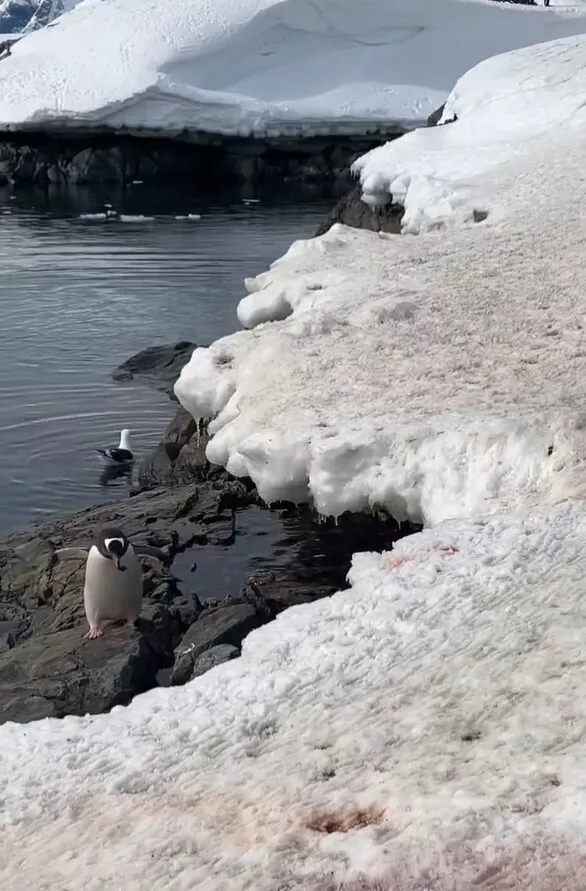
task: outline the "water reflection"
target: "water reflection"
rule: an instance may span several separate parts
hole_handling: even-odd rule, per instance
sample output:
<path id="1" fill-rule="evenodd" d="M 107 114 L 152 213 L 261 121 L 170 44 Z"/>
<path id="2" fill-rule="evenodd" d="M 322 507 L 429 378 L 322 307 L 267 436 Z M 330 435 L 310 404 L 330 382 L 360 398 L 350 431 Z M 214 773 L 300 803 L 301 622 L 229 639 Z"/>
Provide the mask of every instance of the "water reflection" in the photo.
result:
<path id="1" fill-rule="evenodd" d="M 156 444 L 174 409 L 165 395 L 131 383 L 114 383 L 109 375 L 120 362 L 146 346 L 185 339 L 204 344 L 237 328 L 235 307 L 243 292 L 243 278 L 265 270 L 295 239 L 311 235 L 331 202 L 297 203 L 293 201 L 245 203 L 241 196 L 206 199 L 181 191 L 137 189 L 42 193 L 0 194 L 0 305 L 2 309 L 0 344 L 0 498 L 4 508 L 0 523 L 0 535 L 52 514 L 119 497 L 130 483 L 126 475 L 106 475 L 96 466 L 95 449 L 117 439 L 123 426 L 133 429 L 138 460 Z M 141 221 L 83 221 L 80 214 L 102 212 L 108 203 L 119 214 L 152 217 Z M 175 219 L 197 213 L 202 219 Z"/>

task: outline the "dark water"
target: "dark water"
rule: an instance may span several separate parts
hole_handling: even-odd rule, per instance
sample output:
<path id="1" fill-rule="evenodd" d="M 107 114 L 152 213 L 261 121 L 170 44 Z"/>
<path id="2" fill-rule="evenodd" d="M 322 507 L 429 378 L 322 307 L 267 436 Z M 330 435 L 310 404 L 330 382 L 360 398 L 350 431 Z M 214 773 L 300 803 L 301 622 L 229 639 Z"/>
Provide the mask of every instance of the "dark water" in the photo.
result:
<path id="1" fill-rule="evenodd" d="M 109 375 L 122 360 L 149 345 L 185 339 L 206 343 L 237 328 L 235 306 L 244 293 L 243 278 L 261 272 L 296 239 L 311 236 L 332 202 L 327 200 L 245 203 L 240 197 L 206 204 L 182 195 L 140 193 L 135 189 L 130 200 L 85 192 L 74 199 L 17 198 L 0 192 L 0 505 L 0 536 L 46 516 L 124 497 L 126 481 L 105 488 L 100 485 L 100 469 L 92 450 L 117 443 L 121 427 L 130 427 L 138 456 L 155 445 L 174 410 L 165 396 L 142 386 L 114 383 Z M 102 212 L 106 201 L 128 213 L 155 217 L 150 220 L 83 220 L 82 214 Z M 176 215 L 201 214 L 201 219 L 177 220 Z"/>

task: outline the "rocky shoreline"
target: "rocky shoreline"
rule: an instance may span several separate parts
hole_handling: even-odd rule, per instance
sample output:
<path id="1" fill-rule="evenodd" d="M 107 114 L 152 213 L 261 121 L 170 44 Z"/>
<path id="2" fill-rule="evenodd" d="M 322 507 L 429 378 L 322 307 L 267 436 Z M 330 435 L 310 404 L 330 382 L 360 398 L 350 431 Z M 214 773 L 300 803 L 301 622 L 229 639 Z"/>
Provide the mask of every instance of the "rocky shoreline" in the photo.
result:
<path id="1" fill-rule="evenodd" d="M 229 138 L 206 133 L 180 134 L 174 138 L 116 133 L 68 133 L 57 135 L 24 131 L 0 133 L 0 185 L 49 187 L 54 186 L 87 186 L 140 183 L 151 184 L 183 183 L 204 190 L 230 183 L 260 187 L 277 184 L 336 183 L 351 187 L 349 168 L 355 159 L 374 147 L 405 132 L 401 126 L 390 125 L 363 136 L 319 136 L 300 138 Z"/>
<path id="2" fill-rule="evenodd" d="M 13 721 L 22 723 L 42 718 L 105 712 L 158 685 L 178 685 L 239 654 L 243 639 L 255 628 L 271 620 L 286 607 L 327 596 L 342 587 L 353 550 L 390 547 L 396 539 L 412 530 L 385 516 L 348 515 L 337 524 L 321 524 L 309 508 L 283 504 L 265 508 L 251 480 L 237 480 L 205 459 L 206 434 L 180 407 L 158 447 L 139 467 L 139 487 L 125 500 L 91 508 L 35 526 L 0 543 L 0 722 Z M 54 551 L 61 547 L 88 545 L 97 528 L 107 523 L 118 523 L 135 543 L 157 547 L 166 555 L 166 567 L 146 561 L 143 609 L 135 628 L 112 629 L 96 642 L 83 640 L 86 624 L 82 600 L 84 562 L 55 560 Z M 197 564 L 198 556 L 208 548 L 228 548 L 235 539 L 239 518 L 252 508 L 265 510 L 290 530 L 290 547 L 276 549 L 267 569 L 252 576 L 241 589 L 225 592 L 220 581 L 212 597 L 200 598 L 197 589 L 197 571 L 187 579 L 176 577 L 176 565 Z M 150 349 L 127 361 L 113 373 L 116 380 L 143 379 L 171 394 L 174 381 L 194 345 L 183 343 Z M 331 549 L 331 561 L 319 570 L 303 554 L 303 544 L 311 536 L 318 537 L 320 555 Z"/>
<path id="3" fill-rule="evenodd" d="M 398 525 L 391 516 L 347 515 L 335 523 L 321 523 L 309 507 L 286 504 L 264 506 L 251 479 L 233 479 L 223 468 L 210 465 L 205 457 L 206 433 L 180 406 L 158 446 L 139 466 L 137 487 L 126 500 L 94 507 L 43 523 L 0 542 L 0 724 L 10 720 L 22 723 L 41 718 L 106 712 L 159 685 L 179 685 L 240 654 L 242 642 L 249 633 L 290 606 L 329 596 L 344 585 L 353 551 L 389 549 L 398 538 L 417 530 L 409 524 Z M 82 600 L 84 565 L 79 561 L 56 562 L 53 552 L 60 547 L 88 545 L 98 527 L 107 523 L 120 525 L 135 543 L 157 547 L 166 554 L 166 567 L 145 563 L 144 605 L 136 627 L 113 629 L 96 642 L 83 640 L 86 623 Z M 236 539 L 239 518 L 252 509 L 265 511 L 285 528 L 286 544 L 274 547 L 268 568 L 253 574 L 239 590 L 223 591 L 220 583 L 202 599 L 197 590 L 197 572 L 187 580 L 176 575 L 177 565 L 197 567 L 198 556 L 210 548 L 230 548 Z M 126 361 L 112 373 L 116 381 L 142 381 L 164 391 L 174 401 L 173 385 L 196 344 L 185 342 L 147 349 Z M 399 232 L 402 208 L 392 202 L 372 210 L 360 200 L 360 190 L 354 186 L 336 205 L 314 235 L 325 233 L 335 222 L 376 231 Z M 42 142 L 34 148 L 0 142 L 0 173 L 13 182 L 51 184 L 47 164 L 56 162 Z M 92 163 L 111 165 L 107 174 L 89 175 L 86 182 L 120 182 L 139 173 L 140 168 L 129 166 L 118 148 L 91 149 Z M 322 167 L 316 175 L 349 178 L 348 152 L 340 149 L 325 174 Z M 305 552 L 312 539 L 325 562 L 321 566 Z M 429 117 L 428 126 L 437 126 L 443 107 Z M 270 174 L 283 177 L 283 166 L 276 165 Z"/>

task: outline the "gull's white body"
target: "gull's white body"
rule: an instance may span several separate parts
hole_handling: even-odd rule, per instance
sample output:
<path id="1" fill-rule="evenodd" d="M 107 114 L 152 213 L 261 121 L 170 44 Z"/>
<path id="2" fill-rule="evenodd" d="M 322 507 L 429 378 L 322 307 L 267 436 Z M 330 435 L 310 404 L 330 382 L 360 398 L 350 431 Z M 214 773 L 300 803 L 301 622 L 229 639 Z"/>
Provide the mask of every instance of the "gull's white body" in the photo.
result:
<path id="1" fill-rule="evenodd" d="M 134 463 L 134 456 L 132 452 L 131 437 L 131 433 L 129 429 L 125 428 L 121 432 L 119 444 L 116 448 L 97 449 L 97 454 L 102 462 L 111 467 L 128 467 Z"/>
<path id="2" fill-rule="evenodd" d="M 129 429 L 122 429 L 118 449 L 124 449 L 132 452 L 131 444 L 130 431 Z"/>
<path id="3" fill-rule="evenodd" d="M 120 562 L 126 571 L 118 571 L 113 560 L 103 556 L 95 545 L 91 547 L 87 556 L 84 591 L 84 603 L 86 615 L 90 628 L 90 634 L 97 636 L 101 634 L 104 624 L 113 621 L 121 621 L 134 622 L 140 613 L 142 604 L 143 584 L 142 568 L 130 543 Z"/>

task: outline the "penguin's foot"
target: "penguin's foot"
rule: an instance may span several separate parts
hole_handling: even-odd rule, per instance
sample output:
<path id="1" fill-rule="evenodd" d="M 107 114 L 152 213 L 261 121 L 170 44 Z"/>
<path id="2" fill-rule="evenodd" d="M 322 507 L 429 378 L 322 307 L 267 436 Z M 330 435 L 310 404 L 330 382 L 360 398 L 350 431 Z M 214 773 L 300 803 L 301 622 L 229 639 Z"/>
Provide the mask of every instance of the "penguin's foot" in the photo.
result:
<path id="1" fill-rule="evenodd" d="M 93 640 L 103 636 L 103 630 L 101 629 L 90 628 L 90 630 L 84 635 L 84 639 Z"/>

